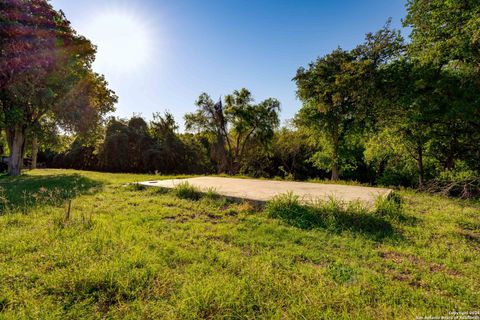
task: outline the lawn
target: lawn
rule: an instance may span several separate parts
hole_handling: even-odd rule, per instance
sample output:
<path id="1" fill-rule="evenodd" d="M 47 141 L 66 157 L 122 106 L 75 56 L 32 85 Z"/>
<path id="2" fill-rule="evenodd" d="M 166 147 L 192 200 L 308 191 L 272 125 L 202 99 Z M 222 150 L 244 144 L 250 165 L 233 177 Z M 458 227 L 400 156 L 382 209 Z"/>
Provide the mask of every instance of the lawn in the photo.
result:
<path id="1" fill-rule="evenodd" d="M 65 170 L 35 170 L 18 178 L 0 177 L 0 319 L 96 319 L 101 318 L 158 319 L 239 318 L 314 319 L 413 319 L 417 316 L 446 316 L 450 311 L 480 311 L 480 202 L 444 198 L 403 190 L 396 192 L 403 200 L 403 212 L 399 217 L 380 216 L 373 213 L 360 213 L 356 216 L 329 216 L 333 223 L 298 223 L 292 215 L 273 217 L 268 210 L 245 203 L 231 203 L 213 193 L 195 200 L 181 198 L 178 193 L 157 189 L 146 189 L 125 183 L 155 179 L 172 178 L 148 175 L 114 174 Z M 67 215 L 69 201 L 72 207 Z"/>

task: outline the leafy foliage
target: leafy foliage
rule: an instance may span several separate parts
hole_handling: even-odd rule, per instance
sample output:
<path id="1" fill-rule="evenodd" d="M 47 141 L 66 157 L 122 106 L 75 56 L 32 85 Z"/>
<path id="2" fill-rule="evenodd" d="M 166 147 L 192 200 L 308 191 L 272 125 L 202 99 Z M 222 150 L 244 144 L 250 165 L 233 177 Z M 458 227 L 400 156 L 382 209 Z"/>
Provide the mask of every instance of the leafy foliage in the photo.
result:
<path id="1" fill-rule="evenodd" d="M 5 132 L 4 152 L 10 152 L 17 163 L 25 156 L 34 156 L 39 148 L 39 159 L 50 166 L 119 172 L 196 173 L 208 174 L 213 172 L 292 180 L 297 179 L 343 179 L 372 184 L 413 187 L 456 196 L 477 196 L 476 181 L 480 171 L 480 101 L 478 94 L 480 79 L 479 38 L 479 5 L 476 1 L 408 0 L 405 22 L 412 32 L 410 42 L 405 42 L 400 31 L 391 28 L 389 20 L 379 31 L 367 33 L 364 41 L 351 50 L 337 49 L 299 69 L 294 79 L 302 106 L 292 122 L 279 129 L 280 102 L 271 98 L 257 103 L 248 89 L 237 90 L 216 102 L 206 93 L 201 94 L 195 103 L 197 110 L 184 116 L 187 133 L 178 133 L 179 127 L 170 113 L 155 113 L 152 121 L 148 122 L 141 118 L 103 120 L 105 113 L 112 110 L 116 97 L 109 89 L 104 78 L 90 70 L 96 51 L 88 40 L 76 34 L 63 14 L 54 10 L 46 1 L 31 1 L 2 1 L 2 39 L 2 53 L 0 83 L 0 120 Z M 23 13 L 29 18 L 19 19 Z M 25 43 L 25 36 L 33 40 Z"/>
<path id="2" fill-rule="evenodd" d="M 25 150 L 25 140 L 28 132 L 42 125 L 42 119 L 54 119 L 56 125 L 80 133 L 87 133 L 97 128 L 106 113 L 113 111 L 117 97 L 108 87 L 104 77 L 93 72 L 90 66 L 95 58 L 95 47 L 86 39 L 76 34 L 62 12 L 57 12 L 46 0 L 22 1 L 9 1 L 1 0 L 0 5 L 0 116 L 4 125 L 11 154 L 9 164 L 9 174 L 19 176 Z"/>
<path id="3" fill-rule="evenodd" d="M 258 147 L 265 150 L 273 139 L 274 131 L 279 125 L 280 102 L 275 99 L 270 98 L 258 104 L 254 104 L 253 97 L 247 89 L 241 89 L 225 97 L 225 108 L 221 100 L 215 104 L 208 94 L 203 93 L 196 102 L 197 112 L 185 115 L 185 121 L 187 130 L 206 135 L 210 141 L 212 158 L 217 163 L 217 173 L 237 173 L 246 171 L 242 167 L 249 149 Z"/>
<path id="4" fill-rule="evenodd" d="M 112 172 L 146 172 L 169 173 L 201 173 L 210 172 L 212 166 L 208 158 L 206 149 L 196 137 L 186 134 L 180 135 L 175 132 L 176 124 L 171 114 L 167 113 L 163 116 L 157 113 L 152 123 L 147 123 L 142 117 L 133 117 L 127 121 L 119 119 L 111 118 L 106 127 L 105 136 L 98 147 L 86 140 L 78 139 L 64 152 L 57 154 L 48 165 L 59 168 L 90 169 L 100 169 Z"/>

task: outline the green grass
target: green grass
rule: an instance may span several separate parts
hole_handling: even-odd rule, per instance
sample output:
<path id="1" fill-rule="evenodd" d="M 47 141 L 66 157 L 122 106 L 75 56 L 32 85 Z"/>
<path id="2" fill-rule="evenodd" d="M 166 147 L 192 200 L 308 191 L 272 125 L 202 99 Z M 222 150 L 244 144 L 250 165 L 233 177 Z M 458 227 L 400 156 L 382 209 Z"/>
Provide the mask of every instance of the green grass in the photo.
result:
<path id="1" fill-rule="evenodd" d="M 298 197 L 292 193 L 288 193 L 283 195 L 278 196 L 268 203 L 266 207 L 266 212 L 269 217 L 282 219 L 287 223 L 301 229 L 312 229 L 316 228 L 331 232 L 342 233 L 347 230 L 374 239 L 378 239 L 395 236 L 394 229 L 385 212 L 391 213 L 394 205 L 390 205 L 394 200 L 379 198 L 375 209 L 371 210 L 361 203 L 356 202 L 348 203 L 344 203 L 332 197 L 327 201 L 319 201 L 313 204 L 307 205 L 301 205 Z M 400 210 L 396 205 L 395 207 L 396 211 Z"/>
<path id="2" fill-rule="evenodd" d="M 394 201 L 378 203 L 376 211 L 368 211 L 359 205 L 346 207 L 334 201 L 304 207 L 288 196 L 273 201 L 264 209 L 257 209 L 246 203 L 231 203 L 212 191 L 194 200 L 181 198 L 162 189 L 136 187 L 127 183 L 168 178 L 150 175 L 112 174 L 66 170 L 36 170 L 18 178 L 0 177 L 0 231 L 0 319 L 97 319 L 101 318 L 158 319 L 238 318 L 316 319 L 412 319 L 416 316 L 448 315 L 450 311 L 471 311 L 480 309 L 480 283 L 478 273 L 480 269 L 480 203 L 476 201 L 454 200 L 408 191 L 398 191 L 402 205 Z M 71 210 L 68 216 L 68 203 L 71 199 Z"/>
<path id="3" fill-rule="evenodd" d="M 184 199 L 190 200 L 194 200 L 194 201 L 198 200 L 202 197 L 202 193 L 195 187 L 191 185 L 187 182 L 183 182 L 179 184 L 173 189 L 173 194 L 179 198 Z"/>

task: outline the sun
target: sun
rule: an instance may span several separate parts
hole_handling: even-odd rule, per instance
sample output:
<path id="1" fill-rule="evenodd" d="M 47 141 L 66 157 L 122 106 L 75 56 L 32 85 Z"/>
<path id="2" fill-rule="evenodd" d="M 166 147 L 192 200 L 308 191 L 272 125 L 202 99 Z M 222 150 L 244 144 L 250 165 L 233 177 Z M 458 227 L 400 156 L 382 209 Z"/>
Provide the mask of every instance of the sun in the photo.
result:
<path id="1" fill-rule="evenodd" d="M 155 35 L 153 28 L 141 14 L 127 8 L 110 8 L 98 14 L 92 18 L 85 27 L 85 34 L 97 48 L 97 57 L 94 66 L 102 71 L 114 71 L 121 74 L 126 73 L 131 73 L 147 66 L 154 59 L 155 43 Z"/>

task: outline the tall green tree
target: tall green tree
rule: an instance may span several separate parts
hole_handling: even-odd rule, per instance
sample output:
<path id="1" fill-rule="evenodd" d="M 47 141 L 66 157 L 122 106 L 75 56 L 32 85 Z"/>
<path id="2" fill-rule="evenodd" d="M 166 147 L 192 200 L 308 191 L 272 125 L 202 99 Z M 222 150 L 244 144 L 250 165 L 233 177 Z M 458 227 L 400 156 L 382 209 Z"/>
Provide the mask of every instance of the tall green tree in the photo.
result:
<path id="1" fill-rule="evenodd" d="M 355 57 L 352 53 L 338 48 L 331 53 L 311 63 L 307 69 L 303 68 L 299 69 L 294 79 L 297 85 L 297 95 L 304 105 L 296 116 L 295 123 L 306 131 L 312 136 L 323 136 L 325 142 L 316 158 L 322 161 L 317 161 L 319 168 L 331 170 L 331 180 L 339 180 L 340 166 L 342 158 L 341 152 L 348 134 L 352 132 L 358 110 L 351 82 L 356 78 Z"/>
<path id="2" fill-rule="evenodd" d="M 404 21 L 405 25 L 411 28 L 411 43 L 409 46 L 409 55 L 413 58 L 419 59 L 419 61 L 441 66 L 447 65 L 454 61 L 456 61 L 476 67 L 476 72 L 480 72 L 480 2 L 477 0 L 408 0 L 407 7 L 407 15 Z"/>
<path id="3" fill-rule="evenodd" d="M 151 132 L 155 142 L 151 149 L 147 151 L 147 156 L 152 163 L 151 164 L 155 171 L 172 173 L 175 172 L 179 172 L 183 169 L 185 173 L 190 170 L 184 166 L 191 165 L 191 163 L 184 158 L 189 151 L 183 143 L 177 133 L 178 126 L 172 114 L 166 111 L 165 114 L 155 113 L 153 116 L 154 120 L 150 122 Z"/>
<path id="4" fill-rule="evenodd" d="M 270 98 L 255 104 L 251 93 L 246 89 L 240 89 L 225 97 L 225 107 L 221 100 L 216 105 L 206 92 L 200 96 L 196 103 L 198 111 L 185 115 L 186 130 L 199 132 L 208 135 L 212 144 L 212 154 L 217 164 L 218 172 L 239 173 L 242 163 L 246 155 L 248 147 L 258 143 L 265 147 L 272 141 L 275 130 L 279 124 L 280 101 Z"/>
<path id="5" fill-rule="evenodd" d="M 204 135 L 210 142 L 210 149 L 211 157 L 216 164 L 218 173 L 228 172 L 230 170 L 231 162 L 230 155 L 227 150 L 227 142 L 230 149 L 231 144 L 228 138 L 229 132 L 228 121 L 226 117 L 222 101 L 215 103 L 207 93 L 202 93 L 195 103 L 197 110 L 193 113 L 189 113 L 185 115 L 185 123 L 187 131 L 195 132 Z"/>
<path id="6" fill-rule="evenodd" d="M 368 33 L 363 44 L 359 45 L 353 51 L 346 51 L 339 48 L 309 64 L 308 69 L 300 68 L 294 80 L 297 85 L 297 94 L 303 105 L 295 120 L 296 124 L 305 131 L 319 144 L 319 150 L 312 159 L 318 168 L 330 171 L 332 180 L 338 180 L 342 168 L 355 166 L 357 161 L 352 150 L 358 148 L 359 137 L 368 129 L 375 126 L 375 106 L 384 101 L 381 95 L 383 81 L 378 72 L 392 61 L 398 58 L 404 48 L 403 40 L 399 32 L 391 29 L 390 21 L 376 33 Z"/>
<path id="7" fill-rule="evenodd" d="M 20 175 L 25 148 L 25 139 L 29 130 L 37 125 L 44 116 L 55 119 L 58 125 L 73 131 L 87 131 L 98 124 L 104 114 L 114 110 L 114 105 L 117 99 L 114 93 L 108 89 L 105 79 L 91 70 L 91 65 L 95 57 L 95 48 L 89 41 L 75 32 L 62 12 L 56 12 L 46 0 L 20 0 L 16 1 L 0 0 L 0 111 L 10 151 L 9 175 Z"/>
<path id="8" fill-rule="evenodd" d="M 428 105 L 435 103 L 437 109 L 443 111 L 438 115 L 436 123 L 430 126 L 432 137 L 431 148 L 432 154 L 441 164 L 446 169 L 453 169 L 454 163 L 458 160 L 467 161 L 478 170 L 480 166 L 476 165 L 477 161 L 470 161 L 479 154 L 480 136 L 480 99 L 478 95 L 480 88 L 480 2 L 475 0 L 409 0 L 407 7 L 408 13 L 404 24 L 411 28 L 411 42 L 407 49 L 408 58 L 415 66 L 416 71 L 430 69 L 435 73 L 433 78 L 426 77 L 423 82 L 430 82 L 435 84 L 434 93 L 426 104 L 425 108 L 429 109 Z"/>
<path id="9" fill-rule="evenodd" d="M 437 124 L 442 113 L 442 107 L 435 93 L 440 81 L 439 75 L 434 68 L 419 65 L 412 62 L 407 59 L 403 59 L 389 65 L 386 80 L 389 84 L 385 96 L 389 104 L 388 108 L 383 108 L 384 114 L 379 116 L 378 120 L 383 128 L 389 128 L 396 135 L 400 137 L 404 147 L 417 164 L 418 176 L 418 184 L 421 188 L 425 181 L 425 172 L 424 161 L 426 154 L 427 146 L 433 138 L 432 127 Z"/>

